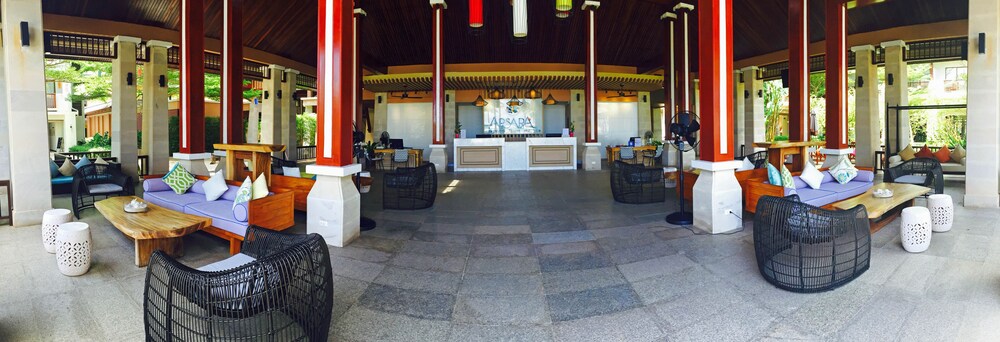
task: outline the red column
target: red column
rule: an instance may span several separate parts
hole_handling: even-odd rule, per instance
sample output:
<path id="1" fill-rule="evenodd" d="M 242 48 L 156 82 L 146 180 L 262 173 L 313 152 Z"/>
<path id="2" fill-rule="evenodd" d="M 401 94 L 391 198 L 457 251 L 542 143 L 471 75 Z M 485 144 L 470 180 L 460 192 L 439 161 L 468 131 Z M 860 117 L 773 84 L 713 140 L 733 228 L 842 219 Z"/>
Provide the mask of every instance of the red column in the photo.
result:
<path id="1" fill-rule="evenodd" d="M 664 36 L 668 37 L 664 51 L 664 64 L 663 68 L 664 72 L 664 80 L 663 84 L 665 97 L 664 114 L 667 120 L 671 120 L 675 112 L 676 98 L 676 82 L 675 77 L 676 73 L 675 66 L 675 42 L 674 35 L 677 18 L 675 13 L 667 12 L 661 15 L 661 20 L 664 20 Z M 669 136 L 668 132 L 663 132 L 663 137 Z"/>
<path id="2" fill-rule="evenodd" d="M 352 130 L 353 112 L 351 108 L 353 99 L 349 90 L 353 85 L 353 18 L 353 2 L 349 0 L 320 0 L 318 4 L 317 87 L 317 165 L 341 167 L 352 164 Z"/>
<path id="3" fill-rule="evenodd" d="M 353 11 L 354 37 L 353 44 L 354 68 L 353 69 L 355 82 L 352 88 L 352 97 L 353 99 L 352 106 L 354 114 L 354 120 L 357 131 L 366 132 L 365 124 L 363 120 L 363 81 L 362 54 L 359 46 L 362 33 L 362 23 L 364 18 L 367 14 L 362 8 L 355 8 Z"/>
<path id="4" fill-rule="evenodd" d="M 826 0 L 826 94 L 826 149 L 844 149 L 848 147 L 847 140 L 847 128 L 846 81 L 847 77 L 846 16 L 846 8 L 842 0 Z"/>
<path id="5" fill-rule="evenodd" d="M 445 77 L 444 62 L 444 52 L 443 13 L 447 6 L 443 0 L 429 0 L 433 11 L 433 39 L 432 43 L 433 59 L 433 66 L 432 79 L 433 85 L 432 128 L 432 145 L 445 145 L 444 128 L 444 114 L 445 96 L 444 81 Z"/>
<path id="6" fill-rule="evenodd" d="M 237 144 L 243 142 L 243 87 L 242 19 L 243 5 L 243 0 L 225 0 L 223 9 L 224 21 L 223 43 L 222 90 L 221 116 L 222 142 Z"/>
<path id="7" fill-rule="evenodd" d="M 585 128 L 586 132 L 585 139 L 585 143 L 594 143 L 598 142 L 597 116 L 597 106 L 596 95 L 597 91 L 596 82 L 597 75 L 596 66 L 596 15 L 595 10 L 601 5 L 595 1 L 585 1 L 582 7 L 585 13 L 587 33 L 586 51 L 587 55 L 585 67 L 585 87 L 584 91 L 585 95 Z"/>
<path id="8" fill-rule="evenodd" d="M 701 160 L 716 162 L 733 160 L 732 141 L 732 88 L 733 84 L 732 47 L 732 0 L 699 0 L 699 51 L 700 101 L 699 116 L 701 120 Z"/>
<path id="9" fill-rule="evenodd" d="M 204 128 L 204 9 L 203 0 L 181 0 L 181 60 L 180 64 L 181 72 L 181 85 L 180 94 L 181 108 L 179 116 L 180 146 L 180 153 L 188 154 L 203 153 L 205 149 Z"/>
<path id="10" fill-rule="evenodd" d="M 675 54 L 681 54 L 675 60 L 675 87 L 677 111 L 691 111 L 691 85 L 690 52 L 691 47 L 690 40 L 690 14 L 694 9 L 694 5 L 682 2 L 675 5 L 674 10 L 678 16 L 678 20 L 679 28 L 675 28 L 674 44 L 675 50 Z"/>
<path id="11" fill-rule="evenodd" d="M 809 80 L 808 57 L 808 39 L 807 28 L 808 0 L 789 0 L 789 60 L 788 64 L 789 84 L 789 134 L 790 141 L 808 141 L 808 119 L 809 111 L 808 92 Z"/>

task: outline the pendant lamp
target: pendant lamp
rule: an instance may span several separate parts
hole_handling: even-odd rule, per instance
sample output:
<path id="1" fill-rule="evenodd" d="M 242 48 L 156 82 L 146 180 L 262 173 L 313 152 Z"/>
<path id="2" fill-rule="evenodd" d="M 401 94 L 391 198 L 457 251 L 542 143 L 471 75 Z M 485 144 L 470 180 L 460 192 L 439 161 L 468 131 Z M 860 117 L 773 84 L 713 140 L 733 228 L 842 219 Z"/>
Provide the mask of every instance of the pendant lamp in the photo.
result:
<path id="1" fill-rule="evenodd" d="M 572 10 L 572 0 L 556 0 L 556 11 L 563 12 L 567 12 L 571 10 Z"/>
<path id="2" fill-rule="evenodd" d="M 556 17 L 560 19 L 564 19 L 569 17 L 570 15 L 570 11 L 556 11 Z"/>
<path id="3" fill-rule="evenodd" d="M 513 12 L 513 36 L 516 38 L 526 38 L 528 30 L 527 21 L 527 9 L 526 0 L 512 0 Z"/>
<path id="4" fill-rule="evenodd" d="M 489 97 L 492 99 L 499 99 L 503 97 L 503 90 L 502 92 L 499 88 L 495 88 L 490 92 Z"/>
<path id="5" fill-rule="evenodd" d="M 469 24 L 470 28 L 479 28 L 483 27 L 484 23 L 483 16 L 483 9 L 482 0 L 469 0 Z"/>
<path id="6" fill-rule="evenodd" d="M 512 107 L 521 105 L 521 101 L 518 99 L 516 95 L 515 95 L 507 102 L 508 106 Z"/>
<path id="7" fill-rule="evenodd" d="M 551 93 L 550 93 L 546 99 L 544 101 L 543 99 L 543 104 L 548 105 L 554 105 L 558 103 L 559 102 L 555 100 Z"/>
<path id="8" fill-rule="evenodd" d="M 533 88 L 532 88 L 527 92 L 527 96 L 525 97 L 532 99 L 538 98 L 542 95 L 541 94 L 537 89 Z"/>
<path id="9" fill-rule="evenodd" d="M 474 100 L 474 105 L 478 107 L 484 107 L 487 103 L 482 96 L 483 95 L 479 95 L 475 101 Z"/>

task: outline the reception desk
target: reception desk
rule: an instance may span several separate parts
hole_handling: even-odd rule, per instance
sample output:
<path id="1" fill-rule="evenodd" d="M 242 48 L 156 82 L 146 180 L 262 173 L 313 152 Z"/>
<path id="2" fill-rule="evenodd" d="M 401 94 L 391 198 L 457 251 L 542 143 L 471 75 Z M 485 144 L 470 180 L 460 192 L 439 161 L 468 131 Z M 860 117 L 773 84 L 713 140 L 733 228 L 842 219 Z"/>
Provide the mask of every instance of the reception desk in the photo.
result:
<path id="1" fill-rule="evenodd" d="M 455 172 L 474 171 L 561 170 L 575 170 L 577 162 L 576 146 L 577 138 L 569 137 L 539 138 L 526 138 L 521 141 L 509 141 L 503 138 L 454 139 L 454 168 Z"/>

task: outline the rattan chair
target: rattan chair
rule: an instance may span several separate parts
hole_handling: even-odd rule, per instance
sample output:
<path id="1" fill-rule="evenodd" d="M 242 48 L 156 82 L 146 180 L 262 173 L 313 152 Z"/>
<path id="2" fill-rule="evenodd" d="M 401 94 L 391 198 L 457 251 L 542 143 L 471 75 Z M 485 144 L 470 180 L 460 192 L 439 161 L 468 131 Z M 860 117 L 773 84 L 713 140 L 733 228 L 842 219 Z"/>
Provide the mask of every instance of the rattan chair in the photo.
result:
<path id="1" fill-rule="evenodd" d="M 750 160 L 754 165 L 754 169 L 764 168 L 768 161 L 768 156 L 767 151 L 756 152 L 745 156 L 751 159 Z"/>
<path id="2" fill-rule="evenodd" d="M 134 184 L 132 178 L 124 174 L 121 170 L 120 164 L 88 164 L 77 170 L 73 175 L 72 196 L 72 204 L 75 217 L 79 219 L 81 211 L 87 208 L 92 208 L 96 200 L 116 196 L 134 195 Z"/>
<path id="3" fill-rule="evenodd" d="M 914 158 L 898 165 L 887 169 L 884 176 L 884 182 L 914 184 L 933 188 L 935 194 L 942 194 L 944 185 L 943 173 L 940 162 L 936 159 L 932 158 Z"/>
<path id="4" fill-rule="evenodd" d="M 665 189 L 663 181 L 663 172 L 661 168 L 647 168 L 641 165 L 630 164 L 622 161 L 616 161 L 612 166 L 610 179 L 613 197 L 615 201 L 623 203 L 634 204 L 639 204 L 661 202 L 665 201 Z"/>
<path id="5" fill-rule="evenodd" d="M 407 167 L 402 167 L 386 173 L 383 178 L 383 209 L 411 210 L 424 209 L 433 206 L 437 191 L 437 172 L 433 163 L 425 163 L 420 166 L 411 168 Z"/>
<path id="6" fill-rule="evenodd" d="M 793 292 L 808 293 L 832 290 L 849 282 L 861 275 L 869 268 L 871 241 L 868 215 L 865 206 L 859 205 L 848 210 L 836 211 L 826 210 L 800 202 L 797 194 L 783 198 L 763 195 L 757 204 L 753 228 L 754 247 L 759 271 L 766 280 L 778 288 Z"/>
<path id="7" fill-rule="evenodd" d="M 319 234 L 298 235 L 282 233 L 252 226 L 248 230 L 240 253 L 221 262 L 196 269 L 183 265 L 160 251 L 154 252 L 147 269 L 143 302 L 146 341 L 324 341 L 328 339 L 333 303 L 333 279 L 328 247 Z"/>

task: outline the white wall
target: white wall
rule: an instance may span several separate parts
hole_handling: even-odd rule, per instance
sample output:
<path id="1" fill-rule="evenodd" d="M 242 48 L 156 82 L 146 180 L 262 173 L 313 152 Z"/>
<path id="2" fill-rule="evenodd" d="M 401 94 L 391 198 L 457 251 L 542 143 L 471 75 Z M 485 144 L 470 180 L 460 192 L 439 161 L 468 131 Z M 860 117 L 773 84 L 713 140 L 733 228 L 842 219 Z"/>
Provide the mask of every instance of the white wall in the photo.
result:
<path id="1" fill-rule="evenodd" d="M 629 138 L 637 136 L 638 126 L 638 104 L 634 102 L 598 102 L 597 110 L 598 112 L 598 141 L 603 145 L 618 145 L 627 144 Z M 606 149 L 600 148 L 602 158 L 606 158 Z"/>
<path id="2" fill-rule="evenodd" d="M 387 129 L 392 139 L 403 139 L 404 146 L 424 150 L 425 159 L 428 157 L 430 152 L 429 147 L 432 141 L 432 103 L 426 102 L 424 103 L 414 103 L 388 104 L 387 117 Z M 454 134 L 451 132 L 446 132 L 446 134 Z"/>

